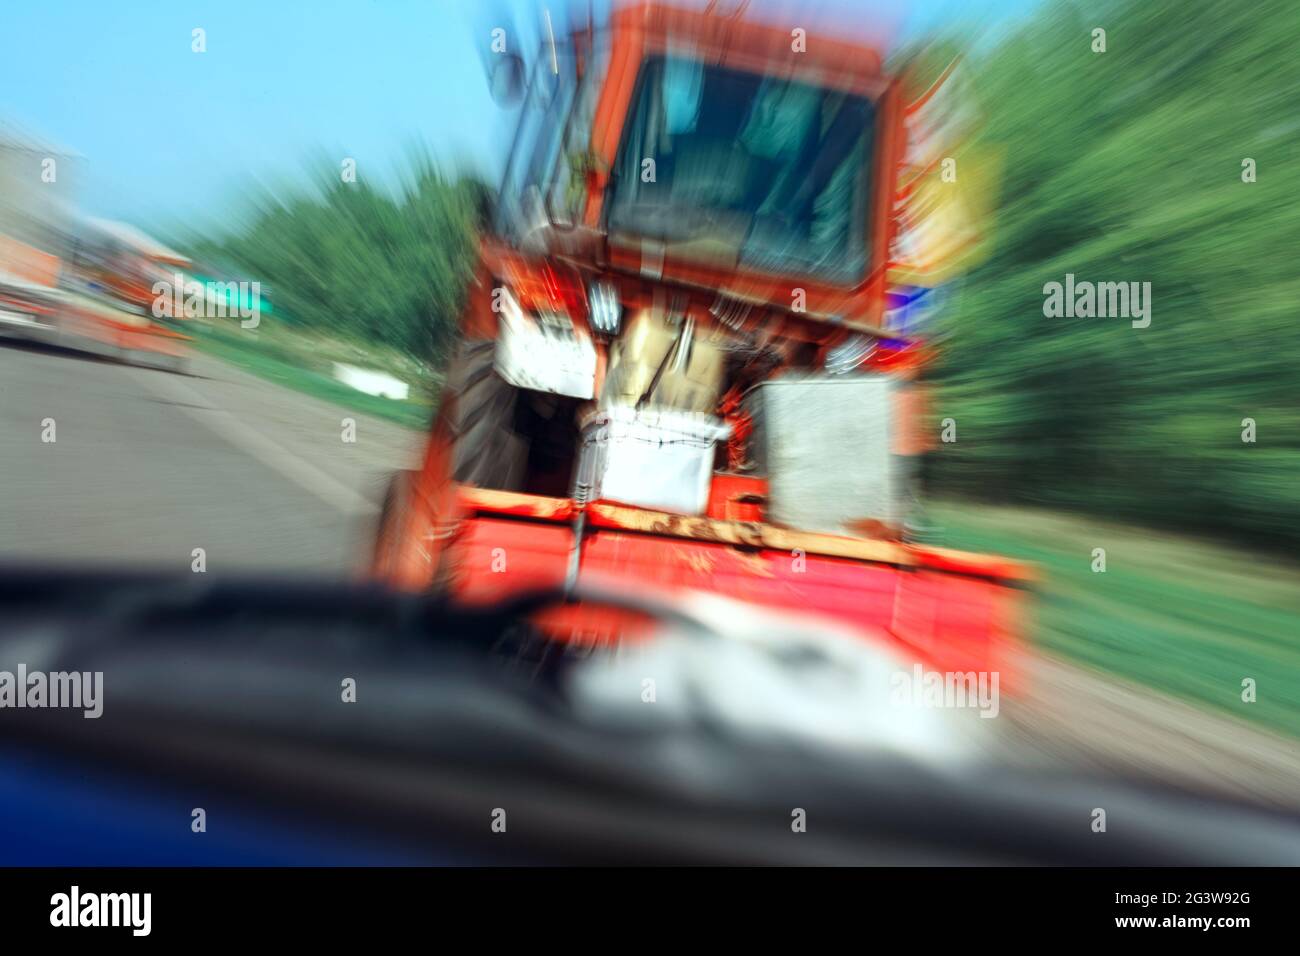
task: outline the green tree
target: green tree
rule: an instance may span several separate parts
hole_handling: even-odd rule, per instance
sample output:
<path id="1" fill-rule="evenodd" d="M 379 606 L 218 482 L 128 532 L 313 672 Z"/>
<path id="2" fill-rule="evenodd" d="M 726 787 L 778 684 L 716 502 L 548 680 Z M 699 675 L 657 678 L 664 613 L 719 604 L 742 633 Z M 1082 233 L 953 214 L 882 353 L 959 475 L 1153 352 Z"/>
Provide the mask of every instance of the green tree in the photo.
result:
<path id="1" fill-rule="evenodd" d="M 223 264 L 223 268 L 260 281 L 270 290 L 277 313 L 304 327 L 352 340 L 383 343 L 426 362 L 446 349 L 474 260 L 476 228 L 485 188 L 472 178 L 447 179 L 425 153 L 414 151 L 408 156 L 405 182 L 394 196 L 364 179 L 345 183 L 332 162 L 318 162 L 307 185 L 287 195 L 265 191 L 257 196 L 246 224 L 228 236 L 194 245 L 195 260 Z"/>
<path id="2" fill-rule="evenodd" d="M 990 256 L 966 280 L 949 326 L 938 408 L 961 423 L 959 443 L 943 447 L 936 466 L 940 489 L 1045 504 L 1150 522 L 1218 530 L 1293 545 L 1300 542 L 1300 315 L 1300 208 L 1296 202 L 1300 148 L 1300 65 L 1292 46 L 1300 30 L 1300 8 L 1288 0 L 1243 4 L 1231 0 L 1127 1 L 1095 5 L 1051 4 L 1016 33 L 972 63 L 984 122 L 980 136 L 1006 156 Z M 1068 273 L 1087 280 L 1151 282 L 1152 326 L 1137 330 L 1121 318 L 1046 318 L 1043 285 Z M 1107 52 L 1093 53 L 1090 33 L 1098 26 L 1107 32 Z M 1257 421 L 1257 443 L 1241 441 L 1243 417 Z M 1257 162 L 1258 182 L 1241 181 L 1245 158 Z"/>

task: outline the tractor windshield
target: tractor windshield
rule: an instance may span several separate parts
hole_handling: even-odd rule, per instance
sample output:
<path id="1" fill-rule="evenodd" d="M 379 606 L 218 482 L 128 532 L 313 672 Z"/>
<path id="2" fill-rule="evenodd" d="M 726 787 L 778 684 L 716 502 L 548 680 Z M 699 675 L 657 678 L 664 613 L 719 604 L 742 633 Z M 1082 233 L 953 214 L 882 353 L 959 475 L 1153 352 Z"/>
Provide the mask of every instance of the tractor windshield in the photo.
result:
<path id="1" fill-rule="evenodd" d="M 608 208 L 609 233 L 655 238 L 676 254 L 778 274 L 806 275 L 843 285 L 863 277 L 868 259 L 867 222 L 875 107 L 867 98 L 784 78 L 750 73 L 671 55 L 649 59 L 642 72 L 614 171 Z"/>

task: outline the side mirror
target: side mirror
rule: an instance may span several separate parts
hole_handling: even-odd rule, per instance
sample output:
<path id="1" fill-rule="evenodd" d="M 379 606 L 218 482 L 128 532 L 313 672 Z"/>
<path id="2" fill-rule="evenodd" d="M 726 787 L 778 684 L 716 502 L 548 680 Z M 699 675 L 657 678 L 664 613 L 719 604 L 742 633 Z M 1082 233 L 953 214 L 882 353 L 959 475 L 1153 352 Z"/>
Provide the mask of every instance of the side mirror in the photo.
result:
<path id="1" fill-rule="evenodd" d="M 525 65 L 521 57 L 512 53 L 494 54 L 495 60 L 488 74 L 489 92 L 495 102 L 501 107 L 511 107 L 518 104 L 522 98 L 526 87 Z"/>

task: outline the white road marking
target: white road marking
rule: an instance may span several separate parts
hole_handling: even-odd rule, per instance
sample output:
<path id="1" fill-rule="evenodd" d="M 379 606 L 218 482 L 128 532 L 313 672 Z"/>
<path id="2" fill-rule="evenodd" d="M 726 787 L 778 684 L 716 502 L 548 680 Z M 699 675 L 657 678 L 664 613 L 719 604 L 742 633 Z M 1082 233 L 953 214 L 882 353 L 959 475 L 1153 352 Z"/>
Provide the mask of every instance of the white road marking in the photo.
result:
<path id="1" fill-rule="evenodd" d="M 284 446 L 244 423 L 227 411 L 212 406 L 209 399 L 174 376 L 130 369 L 131 374 L 157 395 L 175 404 L 176 408 L 207 427 L 226 441 L 265 464 L 304 489 L 344 513 L 352 515 L 374 514 L 379 509 L 364 496 L 308 462 L 288 451 Z"/>

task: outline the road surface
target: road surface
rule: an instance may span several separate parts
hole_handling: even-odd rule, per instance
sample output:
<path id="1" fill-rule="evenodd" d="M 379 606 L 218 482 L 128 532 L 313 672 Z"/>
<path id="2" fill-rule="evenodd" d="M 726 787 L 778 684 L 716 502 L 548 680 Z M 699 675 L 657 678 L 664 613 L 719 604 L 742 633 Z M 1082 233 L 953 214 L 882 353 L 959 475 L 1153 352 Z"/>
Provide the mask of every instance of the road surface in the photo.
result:
<path id="1" fill-rule="evenodd" d="M 387 477 L 395 469 L 414 466 L 421 437 L 417 432 L 285 389 L 213 359 L 195 354 L 188 376 L 136 367 L 67 352 L 0 344 L 0 558 L 63 564 L 190 567 L 194 548 L 204 548 L 208 572 L 262 570 L 349 575 L 361 561 Z M 355 442 L 344 442 L 344 418 L 355 419 Z"/>
<path id="2" fill-rule="evenodd" d="M 1300 815 L 1300 742 L 1221 712 L 1196 706 L 1146 686 L 1032 650 L 1022 663 L 1024 690 L 1014 699 L 1004 701 L 999 729 L 1004 752 L 1015 763 L 1062 768 L 1085 775 L 1108 773 L 1192 790 Z"/>

